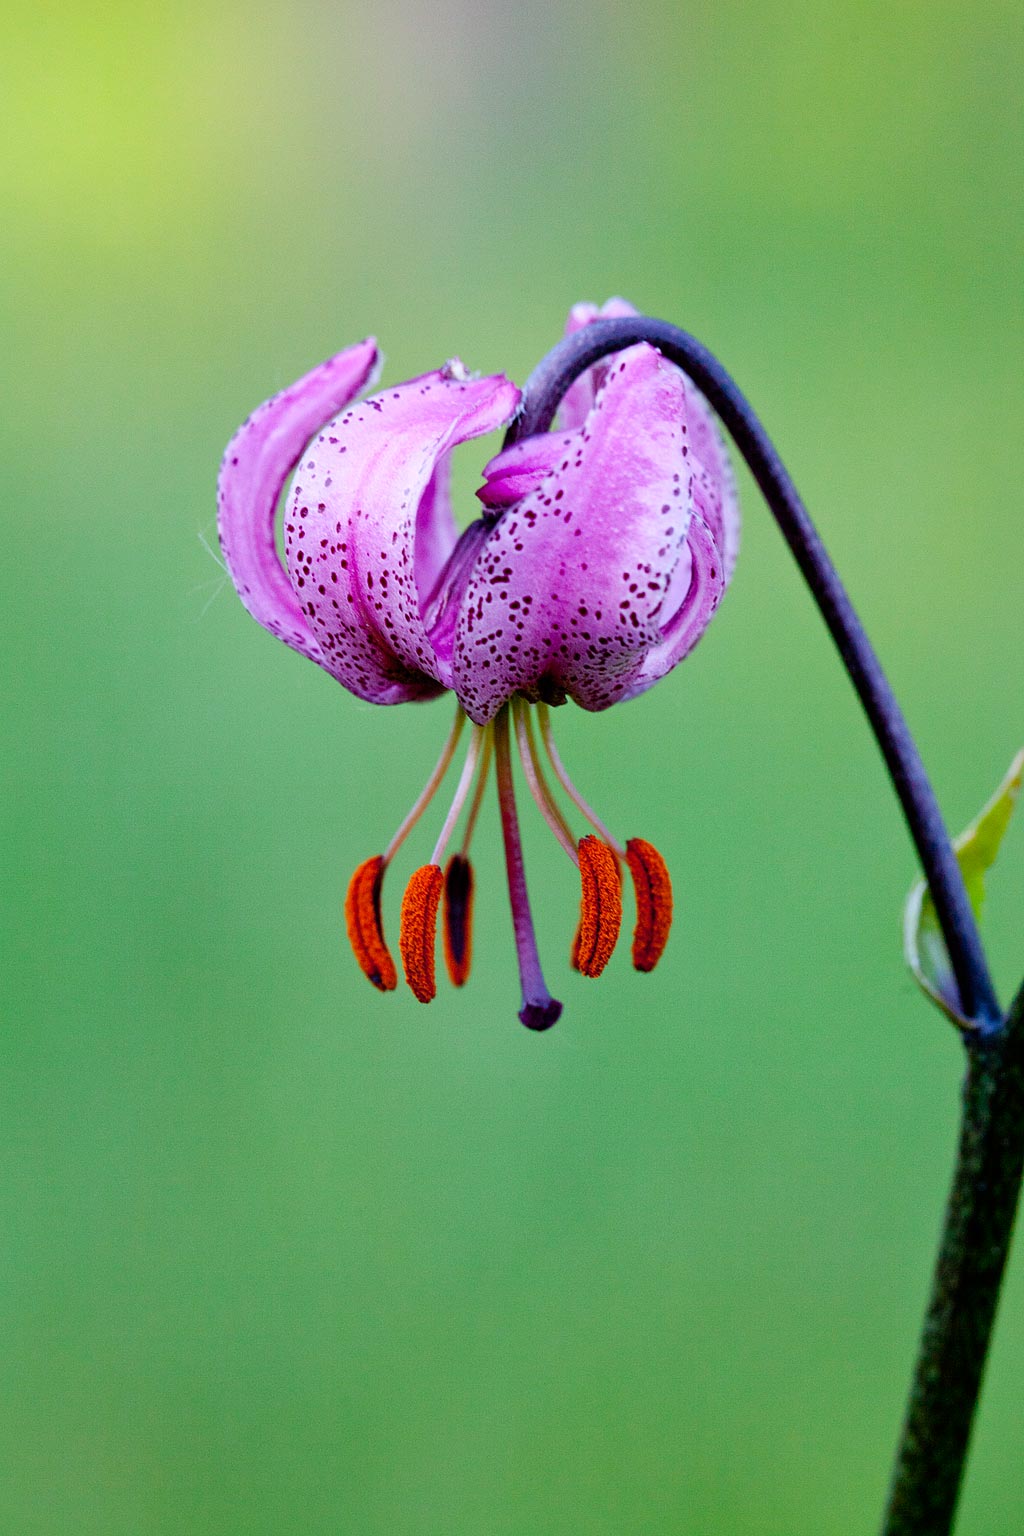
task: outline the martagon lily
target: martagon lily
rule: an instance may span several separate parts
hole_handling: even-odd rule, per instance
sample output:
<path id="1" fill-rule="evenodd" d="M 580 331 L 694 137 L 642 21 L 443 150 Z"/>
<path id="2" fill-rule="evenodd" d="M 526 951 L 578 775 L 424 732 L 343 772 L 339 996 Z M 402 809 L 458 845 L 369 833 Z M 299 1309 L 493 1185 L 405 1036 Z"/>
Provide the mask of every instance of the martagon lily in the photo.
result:
<path id="1" fill-rule="evenodd" d="M 522 998 L 519 1017 L 530 1029 L 547 1029 L 562 1012 L 543 979 L 527 891 L 513 780 L 513 752 L 540 812 L 581 876 L 581 906 L 571 962 L 585 976 L 600 975 L 619 935 L 624 872 L 633 880 L 637 912 L 632 952 L 636 969 L 650 971 L 663 953 L 671 921 L 671 887 L 664 861 L 648 840 L 615 838 L 572 782 L 553 743 L 550 708 L 571 700 L 592 712 L 643 693 L 689 653 L 707 627 L 733 571 L 740 520 L 729 461 L 710 409 L 694 385 L 652 345 L 639 342 L 586 371 L 565 393 L 556 430 L 519 441 L 485 465 L 481 516 L 459 534 L 449 498 L 449 459 L 455 446 L 512 422 L 521 393 L 505 376 L 472 377 L 458 361 L 352 404 L 377 379 L 378 351 L 372 338 L 343 351 L 258 408 L 229 443 L 220 474 L 218 527 L 225 562 L 243 603 L 255 620 L 366 701 L 391 705 L 455 693 L 456 715 L 438 764 L 382 854 L 364 860 L 349 883 L 345 909 L 348 934 L 360 969 L 381 992 L 395 988 L 398 974 L 382 930 L 382 887 L 386 870 L 440 787 L 468 723 L 468 751 L 430 861 L 412 874 L 402 901 L 399 948 L 407 982 L 423 1003 L 435 997 L 435 930 L 441 910 L 446 965 L 455 986 L 469 976 L 474 875 L 468 854 L 490 766 L 495 768 Z M 623 300 L 577 306 L 569 316 L 568 333 L 598 318 L 636 314 Z M 279 496 L 294 471 L 284 514 L 284 565 L 277 554 L 275 529 Z M 591 831 L 577 840 L 552 784 Z M 464 816 L 457 851 L 444 861 Z"/>

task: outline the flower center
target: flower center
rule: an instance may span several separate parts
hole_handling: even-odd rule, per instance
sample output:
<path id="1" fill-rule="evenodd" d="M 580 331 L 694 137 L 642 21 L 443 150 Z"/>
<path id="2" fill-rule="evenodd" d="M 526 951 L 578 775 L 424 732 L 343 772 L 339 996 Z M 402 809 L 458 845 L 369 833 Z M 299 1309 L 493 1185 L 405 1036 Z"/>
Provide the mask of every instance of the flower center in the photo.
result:
<path id="1" fill-rule="evenodd" d="M 585 977 L 599 977 L 612 955 L 621 926 L 623 877 L 628 870 L 634 888 L 637 912 L 632 948 L 633 965 L 640 971 L 652 971 L 666 946 L 672 915 L 671 883 L 661 854 L 643 838 L 622 842 L 614 837 L 571 780 L 554 744 L 549 706 L 515 697 L 485 726 L 472 725 L 461 773 L 428 863 L 415 870 L 406 887 L 401 906 L 399 949 L 406 981 L 419 1001 L 430 1002 L 436 994 L 435 958 L 437 917 L 442 916 L 445 965 L 453 985 L 462 987 L 468 978 L 472 953 L 472 919 L 475 879 L 469 853 L 492 761 L 495 767 L 509 893 L 522 996 L 519 1018 L 529 1029 L 545 1030 L 558 1020 L 563 1006 L 548 992 L 541 966 L 527 886 L 514 783 L 513 743 L 525 784 L 556 840 L 580 873 L 580 912 L 571 952 L 572 966 Z M 382 889 L 387 867 L 432 802 L 455 756 L 467 717 L 460 707 L 436 766 L 384 852 L 362 862 L 350 880 L 345 907 L 348 936 L 360 968 L 375 987 L 385 992 L 397 986 L 397 971 L 383 934 Z M 577 840 L 549 778 L 548 774 L 592 830 Z M 463 823 L 460 847 L 442 865 L 461 819 Z"/>

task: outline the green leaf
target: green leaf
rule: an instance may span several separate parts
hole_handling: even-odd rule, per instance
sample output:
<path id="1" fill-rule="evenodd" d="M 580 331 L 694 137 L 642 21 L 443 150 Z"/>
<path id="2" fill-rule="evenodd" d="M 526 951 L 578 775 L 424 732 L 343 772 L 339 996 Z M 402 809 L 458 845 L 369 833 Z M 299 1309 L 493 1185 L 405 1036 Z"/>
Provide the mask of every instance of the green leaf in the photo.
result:
<path id="1" fill-rule="evenodd" d="M 910 891 L 904 911 L 904 950 L 906 960 L 921 988 L 959 1028 L 969 1029 L 976 1025 L 960 1011 L 958 991 L 931 897 L 922 879 Z M 1024 753 L 1023 749 L 1014 759 L 1007 774 L 991 799 L 978 816 L 953 844 L 975 916 L 980 920 L 985 896 L 985 875 L 995 860 L 1019 794 L 1024 773 Z"/>

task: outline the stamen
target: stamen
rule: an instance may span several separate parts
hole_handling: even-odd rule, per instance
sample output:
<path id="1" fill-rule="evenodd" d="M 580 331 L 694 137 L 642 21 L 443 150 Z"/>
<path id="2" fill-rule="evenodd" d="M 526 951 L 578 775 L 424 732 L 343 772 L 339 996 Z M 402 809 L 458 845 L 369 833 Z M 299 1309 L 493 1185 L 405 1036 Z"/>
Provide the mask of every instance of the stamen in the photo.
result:
<path id="1" fill-rule="evenodd" d="M 434 954 L 437 912 L 444 880 L 441 869 L 437 865 L 429 864 L 416 870 L 409 881 L 402 902 L 399 946 L 407 982 L 419 1001 L 426 1004 L 436 995 Z"/>
<path id="2" fill-rule="evenodd" d="M 552 794 L 542 771 L 529 719 L 529 707 L 520 699 L 514 698 L 511 705 L 520 758 L 530 791 L 543 817 L 561 845 L 575 864 L 579 863 L 576 842 Z"/>
<path id="3" fill-rule="evenodd" d="M 579 863 L 581 878 L 581 907 L 579 924 L 573 948 L 572 963 L 586 977 L 600 976 L 612 953 L 620 930 L 622 914 L 621 878 L 618 861 L 609 847 L 592 834 L 588 834 L 579 842 Z"/>
<path id="4" fill-rule="evenodd" d="M 381 889 L 384 871 L 384 859 L 379 854 L 361 863 L 350 880 L 345 901 L 345 918 L 349 941 L 361 970 L 374 986 L 383 991 L 394 990 L 397 984 L 397 971 L 383 936 L 381 914 Z"/>
<path id="5" fill-rule="evenodd" d="M 493 729 L 488 725 L 484 730 L 484 741 L 478 778 L 468 813 L 464 831 L 461 852 L 463 856 L 467 856 L 481 806 L 490 768 L 493 751 Z"/>
<path id="6" fill-rule="evenodd" d="M 462 987 L 468 979 L 472 952 L 472 914 L 474 887 L 473 871 L 469 859 L 456 853 L 449 861 L 445 872 L 444 891 L 444 922 L 443 927 L 445 962 L 453 986 Z"/>
<path id="7" fill-rule="evenodd" d="M 632 943 L 633 966 L 640 972 L 651 972 L 659 960 L 667 943 L 673 915 L 672 886 L 667 868 L 661 854 L 646 840 L 635 838 L 629 840 L 626 846 L 626 857 L 633 880 L 637 905 L 637 920 Z"/>
<path id="8" fill-rule="evenodd" d="M 612 850 L 618 859 L 623 860 L 627 857 L 626 849 L 609 831 L 603 822 L 581 794 L 567 773 L 554 743 L 549 710 L 547 704 L 541 703 L 537 706 L 541 736 L 553 769 L 559 782 L 598 835 Z"/>
<path id="9" fill-rule="evenodd" d="M 424 788 L 385 850 L 382 861 L 387 865 L 418 821 L 439 787 L 456 749 L 466 717 L 461 707 L 457 706 L 455 720 L 439 759 Z"/>
<path id="10" fill-rule="evenodd" d="M 523 999 L 519 1017 L 525 1026 L 538 1031 L 550 1028 L 561 1014 L 562 1005 L 548 993 L 541 970 L 526 885 L 524 864 L 516 810 L 511 762 L 508 718 L 509 708 L 505 705 L 494 720 L 495 753 L 499 800 L 505 849 L 510 899 Z"/>
<path id="11" fill-rule="evenodd" d="M 473 725 L 470 744 L 454 797 L 431 857 L 431 863 L 439 866 L 468 794 L 480 755 L 485 732 L 485 728 Z"/>

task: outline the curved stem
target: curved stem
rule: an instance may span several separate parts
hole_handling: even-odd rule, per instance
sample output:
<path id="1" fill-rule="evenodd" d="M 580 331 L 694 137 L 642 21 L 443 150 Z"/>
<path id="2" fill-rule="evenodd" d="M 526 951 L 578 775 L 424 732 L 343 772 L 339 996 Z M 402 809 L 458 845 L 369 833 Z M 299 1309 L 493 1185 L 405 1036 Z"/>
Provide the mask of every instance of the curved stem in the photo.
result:
<path id="1" fill-rule="evenodd" d="M 805 507 L 758 417 L 725 369 L 695 338 L 666 322 L 643 317 L 596 320 L 565 339 L 544 358 L 526 382 L 522 411 L 507 433 L 506 445 L 549 428 L 565 390 L 581 372 L 608 354 L 647 340 L 694 381 L 727 427 L 765 497 L 822 614 L 870 722 L 906 818 L 932 897 L 960 994 L 963 1013 L 977 1024 L 980 1035 L 999 1030 L 1002 1018 L 974 917 L 938 804 L 916 746 L 878 660 Z"/>
<path id="2" fill-rule="evenodd" d="M 959 1148 L 929 1304 L 881 1536 L 945 1536 L 951 1530 L 1024 1171 L 1024 985 L 999 1033 L 970 1038 Z"/>

